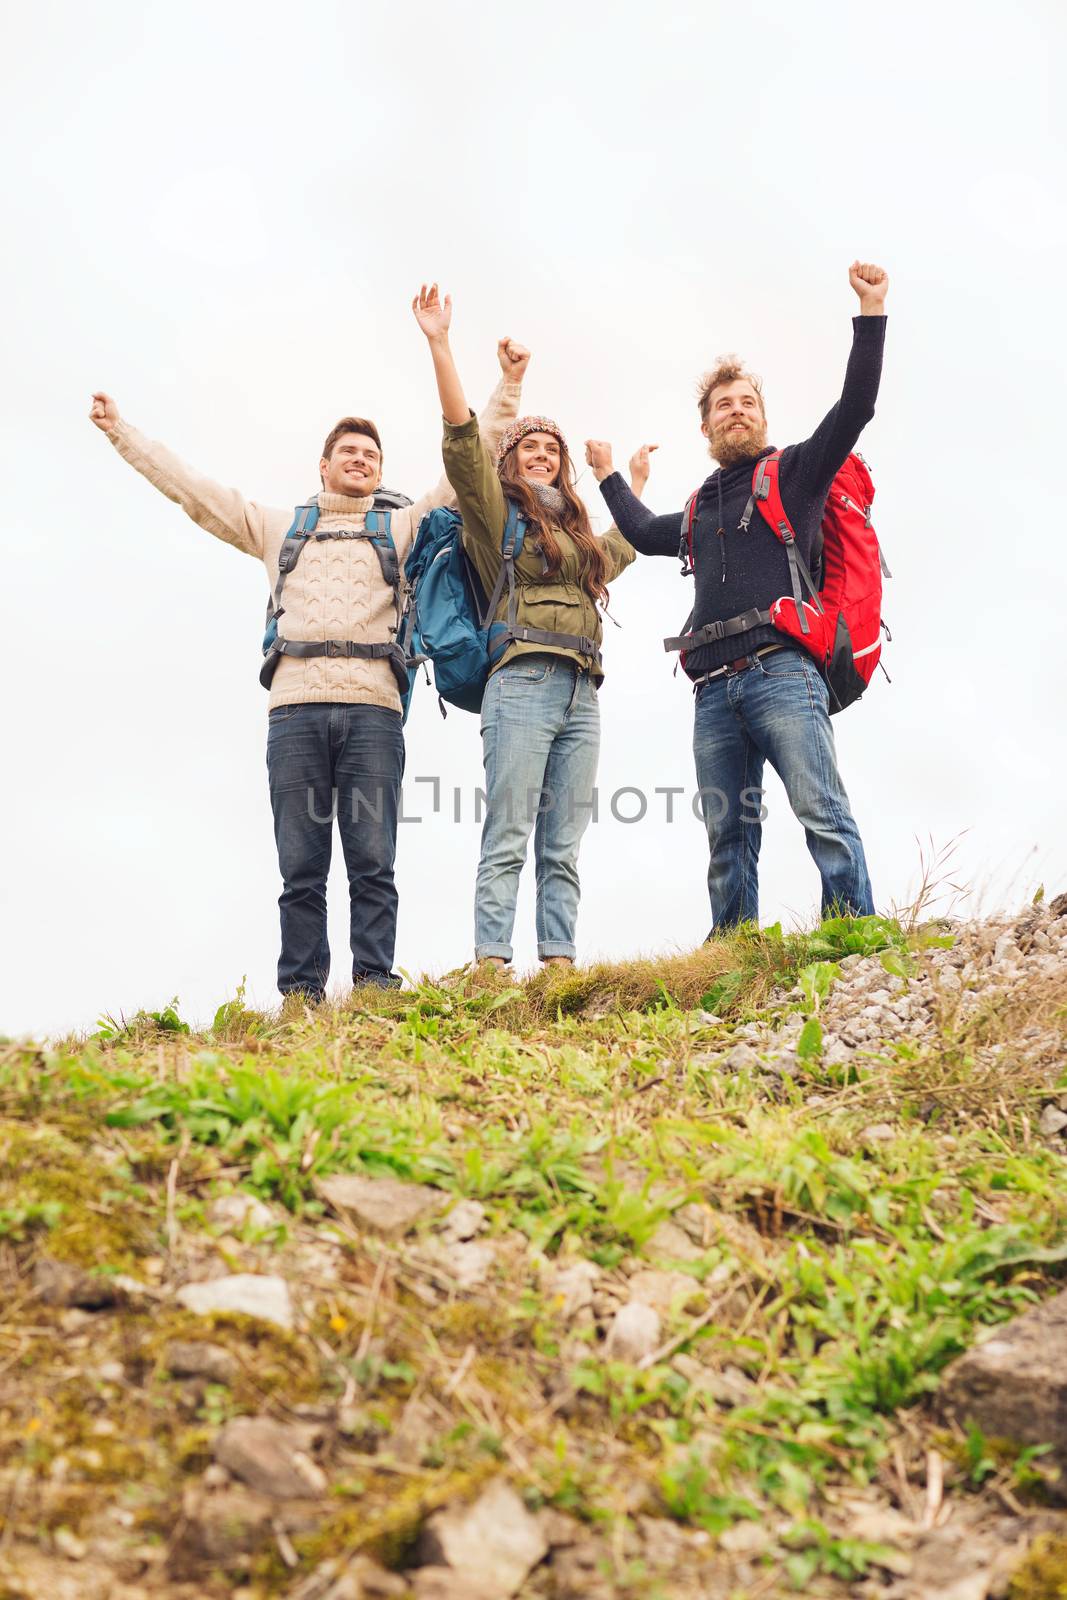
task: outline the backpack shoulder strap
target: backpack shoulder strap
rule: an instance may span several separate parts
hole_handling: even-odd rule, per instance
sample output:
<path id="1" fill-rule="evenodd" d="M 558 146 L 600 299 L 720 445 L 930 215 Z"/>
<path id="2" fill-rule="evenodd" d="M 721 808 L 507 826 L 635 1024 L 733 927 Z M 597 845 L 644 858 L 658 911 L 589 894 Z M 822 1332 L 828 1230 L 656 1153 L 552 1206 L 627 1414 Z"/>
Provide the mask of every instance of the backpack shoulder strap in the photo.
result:
<path id="1" fill-rule="evenodd" d="M 508 586 L 509 601 L 508 608 L 508 626 L 511 630 L 515 625 L 517 604 L 515 590 L 514 565 L 523 547 L 526 528 L 525 520 L 520 516 L 517 503 L 510 499 L 506 499 L 507 515 L 501 541 L 501 566 L 492 592 L 488 599 L 480 624 L 484 630 L 492 623 L 506 582 Z"/>
<path id="2" fill-rule="evenodd" d="M 770 455 L 761 457 L 754 468 L 752 492 L 739 526 L 747 531 L 754 507 L 758 506 L 762 516 L 781 543 L 785 546 L 789 567 L 793 599 L 801 631 L 806 634 L 811 631 L 805 611 L 801 586 L 802 579 L 819 613 L 823 611 L 820 595 L 805 561 L 796 547 L 795 534 L 782 500 L 779 482 L 780 451 L 773 451 Z"/>
<path id="3" fill-rule="evenodd" d="M 699 487 L 689 496 L 682 514 L 680 531 L 679 558 L 681 565 L 681 575 L 685 577 L 691 575 L 695 571 L 693 550 L 693 529 L 700 492 Z"/>
<path id="4" fill-rule="evenodd" d="M 294 508 L 294 519 L 280 547 L 278 561 L 278 578 L 274 593 L 274 611 L 276 616 L 281 611 L 281 599 L 286 578 L 295 567 L 309 539 L 316 529 L 319 517 L 319 509 L 317 497 Z"/>
<path id="5" fill-rule="evenodd" d="M 365 515 L 364 530 L 376 552 L 382 569 L 383 578 L 393 591 L 397 596 L 400 588 L 400 569 L 396 548 L 391 529 L 391 511 L 387 509 L 373 509 Z"/>

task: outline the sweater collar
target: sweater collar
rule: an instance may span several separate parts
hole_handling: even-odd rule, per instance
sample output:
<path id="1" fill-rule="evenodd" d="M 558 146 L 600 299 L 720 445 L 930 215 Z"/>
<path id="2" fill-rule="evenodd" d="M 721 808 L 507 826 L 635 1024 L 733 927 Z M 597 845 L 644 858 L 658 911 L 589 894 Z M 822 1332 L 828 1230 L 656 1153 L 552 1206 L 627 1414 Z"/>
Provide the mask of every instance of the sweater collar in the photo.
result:
<path id="1" fill-rule="evenodd" d="M 713 484 L 717 478 L 725 484 L 736 475 L 750 480 L 757 462 L 765 457 L 774 453 L 776 447 L 769 445 L 763 448 L 758 454 L 734 465 L 725 470 L 719 467 L 704 481 L 708 484 Z"/>
<path id="2" fill-rule="evenodd" d="M 317 497 L 320 514 L 324 516 L 353 516 L 364 515 L 373 508 L 373 495 L 362 497 L 356 497 L 320 491 Z"/>

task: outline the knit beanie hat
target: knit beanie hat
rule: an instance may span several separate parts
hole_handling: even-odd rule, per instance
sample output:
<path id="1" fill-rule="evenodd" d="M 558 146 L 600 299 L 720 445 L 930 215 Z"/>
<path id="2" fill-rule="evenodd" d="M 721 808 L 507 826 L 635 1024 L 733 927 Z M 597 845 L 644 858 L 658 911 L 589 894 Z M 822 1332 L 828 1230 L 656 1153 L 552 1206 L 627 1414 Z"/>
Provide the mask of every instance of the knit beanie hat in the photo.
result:
<path id="1" fill-rule="evenodd" d="M 551 419 L 543 416 L 530 415 L 516 420 L 504 430 L 497 448 L 497 464 L 501 462 L 506 454 L 525 436 L 535 431 L 553 435 L 559 442 L 563 449 L 567 449 L 566 440 L 557 423 Z"/>

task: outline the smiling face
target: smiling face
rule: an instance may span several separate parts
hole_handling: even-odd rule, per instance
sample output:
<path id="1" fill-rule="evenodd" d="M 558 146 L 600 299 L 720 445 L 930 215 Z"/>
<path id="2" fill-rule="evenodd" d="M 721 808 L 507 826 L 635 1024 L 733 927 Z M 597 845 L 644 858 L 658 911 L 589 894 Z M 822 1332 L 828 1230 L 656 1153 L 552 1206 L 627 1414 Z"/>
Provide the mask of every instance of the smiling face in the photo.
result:
<path id="1" fill-rule="evenodd" d="M 552 434 L 541 432 L 530 432 L 521 438 L 515 448 L 515 459 L 520 477 L 531 482 L 553 487 L 558 483 L 561 467 L 561 452 L 559 440 Z"/>
<path id="2" fill-rule="evenodd" d="M 757 456 L 766 445 L 767 427 L 761 397 L 747 379 L 740 378 L 717 386 L 708 394 L 701 429 L 708 441 L 709 454 L 724 468 Z"/>
<path id="3" fill-rule="evenodd" d="M 355 497 L 365 497 L 371 495 L 381 482 L 381 451 L 373 438 L 365 434 L 348 432 L 340 435 L 333 444 L 329 455 L 320 459 L 320 473 L 325 492 Z"/>

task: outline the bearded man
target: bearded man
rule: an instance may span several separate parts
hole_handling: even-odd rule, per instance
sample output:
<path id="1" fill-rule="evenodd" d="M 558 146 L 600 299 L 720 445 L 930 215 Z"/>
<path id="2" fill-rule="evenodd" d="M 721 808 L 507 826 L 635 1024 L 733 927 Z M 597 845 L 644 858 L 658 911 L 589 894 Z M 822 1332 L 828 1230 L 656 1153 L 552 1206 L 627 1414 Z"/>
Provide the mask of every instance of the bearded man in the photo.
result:
<path id="1" fill-rule="evenodd" d="M 757 459 L 771 454 L 761 385 L 736 358 L 723 358 L 702 378 L 698 393 L 702 432 L 717 468 L 698 491 L 691 524 L 695 593 L 691 631 L 704 641 L 688 652 L 684 665 L 696 692 L 694 755 L 710 850 L 708 881 L 714 932 L 758 918 L 758 859 L 762 834 L 762 778 L 766 760 L 778 773 L 821 875 L 823 914 L 865 915 L 875 909 L 863 846 L 838 769 L 825 682 L 812 657 L 758 615 L 793 589 L 787 549 L 759 515 L 746 517 Z M 848 275 L 860 303 L 841 397 L 809 438 L 781 450 L 779 488 L 800 556 L 819 582 L 822 520 L 828 489 L 874 412 L 882 365 L 888 276 L 881 267 L 856 261 Z M 640 554 L 678 557 L 682 511 L 658 516 L 639 500 L 612 466 L 610 445 L 590 440 L 586 451 L 615 524 Z M 715 624 L 734 624 L 724 637 Z"/>

